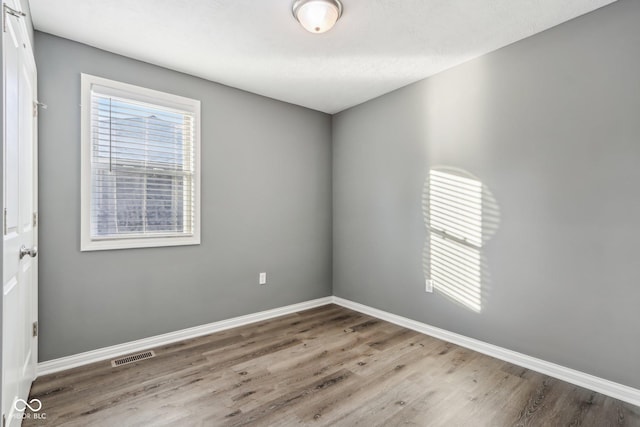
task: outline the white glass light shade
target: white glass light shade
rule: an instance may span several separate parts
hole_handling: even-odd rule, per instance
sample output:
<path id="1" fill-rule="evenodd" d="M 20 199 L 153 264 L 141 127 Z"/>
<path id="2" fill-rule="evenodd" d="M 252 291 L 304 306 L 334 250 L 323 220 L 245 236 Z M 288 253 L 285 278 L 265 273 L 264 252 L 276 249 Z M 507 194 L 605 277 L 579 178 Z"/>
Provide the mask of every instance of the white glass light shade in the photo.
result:
<path id="1" fill-rule="evenodd" d="M 293 6 L 293 13 L 296 18 L 307 31 L 318 34 L 326 32 L 332 28 L 340 17 L 342 12 L 342 4 L 337 0 L 297 0 Z"/>

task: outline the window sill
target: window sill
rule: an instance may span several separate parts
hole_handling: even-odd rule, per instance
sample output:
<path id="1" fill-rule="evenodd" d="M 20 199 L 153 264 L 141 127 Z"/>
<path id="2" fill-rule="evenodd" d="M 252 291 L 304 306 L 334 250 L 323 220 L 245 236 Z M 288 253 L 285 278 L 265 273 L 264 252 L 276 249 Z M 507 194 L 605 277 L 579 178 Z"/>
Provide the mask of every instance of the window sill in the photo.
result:
<path id="1" fill-rule="evenodd" d="M 115 239 L 108 239 L 92 240 L 88 239 L 81 242 L 81 252 L 89 251 L 112 250 L 140 248 L 177 246 L 196 245 L 200 245 L 200 235 L 177 237 L 159 237 Z"/>

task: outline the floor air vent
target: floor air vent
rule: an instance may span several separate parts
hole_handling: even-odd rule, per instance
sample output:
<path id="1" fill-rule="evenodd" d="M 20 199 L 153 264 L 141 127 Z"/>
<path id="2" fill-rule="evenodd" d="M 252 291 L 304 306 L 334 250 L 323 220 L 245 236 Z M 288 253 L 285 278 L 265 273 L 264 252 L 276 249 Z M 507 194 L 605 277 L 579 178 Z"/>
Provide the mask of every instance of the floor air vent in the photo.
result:
<path id="1" fill-rule="evenodd" d="M 112 367 L 116 367 L 135 362 L 142 360 L 151 358 L 155 356 L 155 353 L 152 351 L 146 351 L 144 352 L 127 356 L 117 359 L 112 360 L 111 363 Z"/>

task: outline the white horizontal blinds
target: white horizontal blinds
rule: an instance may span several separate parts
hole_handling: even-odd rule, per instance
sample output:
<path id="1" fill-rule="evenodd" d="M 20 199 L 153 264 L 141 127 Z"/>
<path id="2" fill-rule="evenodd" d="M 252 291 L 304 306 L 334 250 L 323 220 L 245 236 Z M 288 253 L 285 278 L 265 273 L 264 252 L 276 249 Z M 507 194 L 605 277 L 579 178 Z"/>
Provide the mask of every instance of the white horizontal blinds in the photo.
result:
<path id="1" fill-rule="evenodd" d="M 178 110 L 109 94 L 108 90 L 101 92 L 99 87 L 94 86 L 91 93 L 91 180 L 92 190 L 90 222 L 92 239 L 113 238 L 167 236 L 188 236 L 194 233 L 195 192 L 194 183 L 195 164 L 194 153 L 194 116 L 192 112 Z"/>
<path id="2" fill-rule="evenodd" d="M 436 289 L 461 304 L 477 312 L 481 311 L 481 257 L 480 250 L 482 242 L 482 185 L 479 181 L 438 170 L 431 170 L 429 178 L 429 218 L 428 223 L 430 235 L 430 276 Z"/>

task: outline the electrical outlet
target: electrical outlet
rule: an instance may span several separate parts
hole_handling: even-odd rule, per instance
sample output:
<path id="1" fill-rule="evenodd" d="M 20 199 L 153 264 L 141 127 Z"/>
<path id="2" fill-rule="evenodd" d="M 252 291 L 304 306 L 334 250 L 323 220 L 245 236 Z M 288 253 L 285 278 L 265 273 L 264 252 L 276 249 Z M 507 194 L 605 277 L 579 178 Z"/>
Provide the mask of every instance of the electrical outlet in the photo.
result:
<path id="1" fill-rule="evenodd" d="M 433 282 L 433 280 L 426 280 L 425 283 L 425 292 L 430 293 L 434 292 L 433 291 L 434 280 Z"/>
<path id="2" fill-rule="evenodd" d="M 267 273 L 265 272 L 261 272 L 259 275 L 259 284 L 261 285 L 265 285 L 267 282 Z"/>

